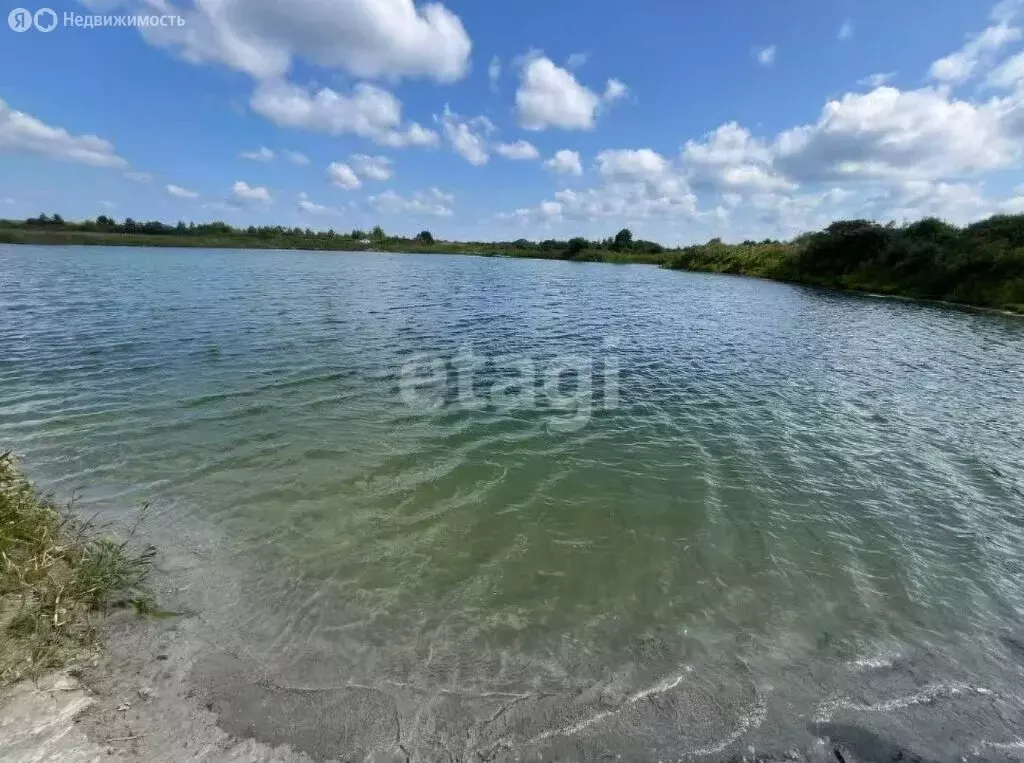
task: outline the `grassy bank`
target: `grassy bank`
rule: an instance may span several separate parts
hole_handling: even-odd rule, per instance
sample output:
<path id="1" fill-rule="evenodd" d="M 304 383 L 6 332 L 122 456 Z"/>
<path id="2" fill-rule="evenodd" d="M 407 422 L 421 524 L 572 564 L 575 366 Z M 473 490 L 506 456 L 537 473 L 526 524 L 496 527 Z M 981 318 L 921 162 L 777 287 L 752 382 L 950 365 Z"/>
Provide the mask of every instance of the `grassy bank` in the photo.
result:
<path id="1" fill-rule="evenodd" d="M 19 469 L 10 454 L 0 455 L 0 686 L 85 657 L 99 646 L 102 635 L 101 616 L 113 606 L 150 607 L 146 584 L 155 552 L 151 546 L 135 552 L 123 541 L 76 517 L 69 506 L 61 506 L 36 490 Z"/>

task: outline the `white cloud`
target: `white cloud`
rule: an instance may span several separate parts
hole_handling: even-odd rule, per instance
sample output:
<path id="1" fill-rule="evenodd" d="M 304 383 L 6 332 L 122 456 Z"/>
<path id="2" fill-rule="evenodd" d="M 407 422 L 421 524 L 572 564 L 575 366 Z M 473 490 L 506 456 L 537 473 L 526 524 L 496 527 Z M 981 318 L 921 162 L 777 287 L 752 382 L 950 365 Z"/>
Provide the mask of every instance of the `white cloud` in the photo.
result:
<path id="1" fill-rule="evenodd" d="M 328 176 L 333 184 L 347 190 L 353 190 L 361 187 L 361 182 L 354 170 L 348 164 L 337 162 L 332 162 L 328 168 Z"/>
<path id="2" fill-rule="evenodd" d="M 851 19 L 845 19 L 837 34 L 839 40 L 845 40 L 851 38 L 854 32 L 854 27 Z"/>
<path id="3" fill-rule="evenodd" d="M 34 154 L 101 167 L 125 167 L 128 163 L 115 153 L 111 143 L 94 135 L 73 135 L 62 128 L 53 127 L 30 115 L 10 108 L 6 102 L 0 99 L 0 152 L 24 154 Z"/>
<path id="4" fill-rule="evenodd" d="M 979 67 L 988 63 L 997 51 L 1006 45 L 1021 39 L 1021 29 L 1000 23 L 989 27 L 979 34 L 971 37 L 960 50 L 936 61 L 931 65 L 930 76 L 938 81 L 956 84 L 961 83 L 971 78 Z"/>
<path id="5" fill-rule="evenodd" d="M 310 160 L 305 154 L 295 151 L 289 150 L 285 150 L 284 154 L 288 161 L 297 166 L 306 166 L 310 164 Z"/>
<path id="6" fill-rule="evenodd" d="M 544 167 L 550 171 L 557 174 L 565 174 L 579 176 L 583 175 L 583 169 L 579 153 L 568 149 L 564 149 L 558 151 L 549 159 L 544 162 Z"/>
<path id="7" fill-rule="evenodd" d="M 494 146 L 494 151 L 502 157 L 512 160 L 531 160 L 539 158 L 539 151 L 534 145 L 524 140 L 520 139 L 513 143 L 500 143 Z"/>
<path id="8" fill-rule="evenodd" d="M 601 151 L 597 156 L 598 169 L 601 175 L 608 178 L 632 180 L 653 180 L 664 176 L 669 168 L 669 161 L 651 149 L 646 148 L 635 150 L 609 150 Z"/>
<path id="9" fill-rule="evenodd" d="M 269 203 L 271 200 L 271 195 L 268 189 L 262 186 L 251 186 L 244 181 L 237 181 L 233 184 L 231 194 L 232 198 L 235 202 L 246 203 Z"/>
<path id="10" fill-rule="evenodd" d="M 874 89 L 886 84 L 896 75 L 896 72 L 886 72 L 884 73 L 876 73 L 868 76 L 858 81 L 857 84 L 862 86 L 866 86 Z"/>
<path id="11" fill-rule="evenodd" d="M 788 187 L 792 184 L 772 169 L 773 154 L 769 147 L 762 141 L 752 136 L 748 130 L 734 122 L 730 122 L 705 135 L 703 142 L 689 140 L 682 149 L 682 161 L 693 182 L 699 185 L 709 185 L 714 188 L 738 191 L 765 191 Z"/>
<path id="12" fill-rule="evenodd" d="M 622 98 L 628 94 L 628 89 L 626 85 L 619 80 L 613 78 L 608 80 L 604 94 L 603 99 L 608 102 L 613 102 Z"/>
<path id="13" fill-rule="evenodd" d="M 153 173 L 134 171 L 124 172 L 125 177 L 136 182 L 145 183 L 151 182 L 154 178 Z"/>
<path id="14" fill-rule="evenodd" d="M 374 139 L 380 145 L 396 148 L 402 148 L 414 146 L 423 147 L 436 147 L 440 141 L 438 133 L 423 126 L 416 122 L 411 122 L 407 128 L 400 130 L 390 130 Z"/>
<path id="15" fill-rule="evenodd" d="M 177 185 L 169 184 L 165 186 L 167 191 L 170 195 L 183 199 L 193 199 L 198 198 L 199 194 L 196 192 Z"/>
<path id="16" fill-rule="evenodd" d="M 334 214 L 336 211 L 327 206 L 316 203 L 310 200 L 308 196 L 305 192 L 300 192 L 298 197 L 297 206 L 301 211 L 311 214 L 320 215 Z"/>
<path id="17" fill-rule="evenodd" d="M 895 220 L 899 222 L 916 220 L 926 217 L 936 217 L 958 224 L 963 224 L 995 212 L 977 184 L 937 182 L 922 180 L 914 180 L 894 185 L 885 196 L 876 201 L 874 210 L 876 218 Z"/>
<path id="18" fill-rule="evenodd" d="M 549 220 L 561 220 L 563 213 L 563 206 L 561 202 L 548 200 L 542 202 L 539 206 L 539 211 L 541 216 Z"/>
<path id="19" fill-rule="evenodd" d="M 262 145 L 258 150 L 241 152 L 240 157 L 254 161 L 267 162 L 272 160 L 276 157 L 274 151 Z"/>
<path id="20" fill-rule="evenodd" d="M 756 50 L 756 56 L 759 64 L 763 66 L 771 66 L 775 63 L 777 55 L 777 46 L 773 45 Z"/>
<path id="21" fill-rule="evenodd" d="M 1009 120 L 1015 115 L 1005 103 L 994 101 L 979 105 L 956 99 L 944 88 L 924 88 L 912 91 L 902 91 L 889 87 L 882 87 L 865 94 L 852 93 L 827 103 L 816 123 L 787 130 L 779 135 L 773 146 L 777 167 L 796 180 L 887 178 L 935 178 L 1004 167 L 1013 163 L 1020 154 L 1018 142 L 1007 134 Z"/>
<path id="22" fill-rule="evenodd" d="M 522 69 L 520 83 L 516 93 L 516 110 L 521 127 L 532 130 L 542 130 L 552 127 L 570 130 L 588 130 L 593 128 L 601 99 L 592 91 L 580 84 L 568 70 L 559 67 L 546 57 L 535 55 L 526 61 Z"/>
<path id="23" fill-rule="evenodd" d="M 597 156 L 597 166 L 599 174 L 611 184 L 642 184 L 647 187 L 644 193 L 654 198 L 679 198 L 689 194 L 689 186 L 687 180 L 669 160 L 651 149 L 608 150 L 601 151 Z"/>
<path id="24" fill-rule="evenodd" d="M 106 209 L 113 210 L 117 208 L 117 204 L 108 200 L 100 200 L 100 205 Z"/>
<path id="25" fill-rule="evenodd" d="M 467 120 L 451 111 L 449 107 L 445 105 L 443 114 L 436 118 L 441 124 L 445 135 L 454 150 L 474 166 L 480 166 L 487 163 L 489 156 L 486 136 L 496 131 L 496 127 L 487 117 L 479 116 Z"/>
<path id="26" fill-rule="evenodd" d="M 1024 81 L 1024 52 L 1020 52 L 1004 61 L 987 76 L 986 84 L 991 87 L 1010 89 L 1017 89 Z"/>
<path id="27" fill-rule="evenodd" d="M 438 135 L 415 122 L 402 129 L 402 104 L 392 93 L 373 85 L 362 83 L 355 85 L 350 94 L 340 93 L 329 88 L 323 88 L 314 93 L 282 80 L 269 80 L 259 84 L 252 97 L 250 104 L 254 111 L 281 126 L 305 129 L 335 135 L 350 133 L 392 147 L 437 145 Z"/>
<path id="28" fill-rule="evenodd" d="M 245 72 L 258 79 L 283 77 L 289 70 L 297 57 L 317 66 L 340 69 L 358 77 L 387 78 L 422 76 L 449 83 L 462 77 L 467 70 L 472 44 L 459 18 L 437 2 L 416 6 L 412 0 L 346 0 L 342 3 L 319 0 L 291 0 L 284 6 L 277 0 L 198 0 L 191 9 L 165 8 L 185 17 L 184 27 L 148 27 L 142 31 L 148 42 L 177 51 L 185 60 L 194 63 L 217 62 Z M 133 0 L 128 7 L 141 12 L 153 12 L 153 0 Z"/>
<path id="29" fill-rule="evenodd" d="M 455 200 L 453 195 L 443 192 L 436 188 L 432 188 L 426 191 L 415 192 L 408 198 L 402 196 L 392 190 L 388 190 L 378 195 L 369 197 L 368 202 L 372 208 L 384 213 L 404 213 L 448 217 L 454 214 L 451 204 Z"/>
<path id="30" fill-rule="evenodd" d="M 386 181 L 393 176 L 392 161 L 388 157 L 359 154 L 349 156 L 349 163 L 356 173 L 364 178 L 380 181 Z"/>
<path id="31" fill-rule="evenodd" d="M 630 224 L 642 220 L 659 218 L 671 221 L 692 220 L 699 216 L 697 198 L 689 190 L 682 186 L 661 190 L 646 182 L 629 182 L 611 181 L 602 186 L 581 190 L 563 189 L 556 192 L 553 199 L 544 201 L 534 208 L 521 208 L 509 213 L 500 214 L 497 218 L 525 224 L 533 220 L 543 223 L 559 222 L 563 220 L 612 222 L 616 225 Z"/>
<path id="32" fill-rule="evenodd" d="M 491 91 L 496 92 L 498 88 L 498 84 L 502 70 L 501 59 L 497 56 L 493 56 L 488 66 L 488 77 Z"/>

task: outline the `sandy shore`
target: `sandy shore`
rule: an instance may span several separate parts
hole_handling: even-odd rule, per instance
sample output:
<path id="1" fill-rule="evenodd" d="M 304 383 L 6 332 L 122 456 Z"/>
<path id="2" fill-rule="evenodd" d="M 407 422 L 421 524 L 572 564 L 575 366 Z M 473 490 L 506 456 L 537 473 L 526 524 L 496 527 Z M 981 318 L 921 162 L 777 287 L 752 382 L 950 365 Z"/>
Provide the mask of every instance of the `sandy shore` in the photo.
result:
<path id="1" fill-rule="evenodd" d="M 733 657 L 727 663 L 690 663 L 638 686 L 610 679 L 570 686 L 463 687 L 449 677 L 432 684 L 402 683 L 371 672 L 357 682 L 326 661 L 317 664 L 317 686 L 294 685 L 276 666 L 246 653 L 244 637 L 228 643 L 221 588 L 232 589 L 230 570 L 210 571 L 217 544 L 158 533 L 152 539 L 161 549 L 157 598 L 163 604 L 192 614 L 162 619 L 140 618 L 123 611 L 110 616 L 105 654 L 65 671 L 0 691 L 0 760 L 13 762 L 121 760 L 138 761 L 445 761 L 635 761 L 639 762 L 760 760 L 765 761 L 1024 761 L 1024 699 L 1016 689 L 1024 684 L 1024 636 L 1007 634 L 994 641 L 1004 656 L 1003 675 L 991 674 L 992 684 L 979 685 L 966 661 L 962 667 L 928 651 L 907 651 L 851 657 L 826 651 L 776 666 L 773 678 Z"/>
<path id="2" fill-rule="evenodd" d="M 574 693 L 482 694 L 390 684 L 371 686 L 340 683 L 337 687 L 308 689 L 278 685 L 255 664 L 203 640 L 191 619 L 149 622 L 121 616 L 112 620 L 109 652 L 93 664 L 7 689 L 0 699 L 0 748 L 3 760 L 16 762 L 118 760 L 145 761 L 565 761 L 776 760 L 837 761 L 1024 760 L 1023 719 L 1018 698 L 1000 697 L 984 687 L 929 681 L 922 666 L 882 660 L 849 667 L 864 676 L 864 695 L 824 699 L 811 714 L 800 712 L 756 682 L 734 696 L 709 696 L 705 683 L 686 670 L 633 694 L 618 694 L 601 687 Z"/>

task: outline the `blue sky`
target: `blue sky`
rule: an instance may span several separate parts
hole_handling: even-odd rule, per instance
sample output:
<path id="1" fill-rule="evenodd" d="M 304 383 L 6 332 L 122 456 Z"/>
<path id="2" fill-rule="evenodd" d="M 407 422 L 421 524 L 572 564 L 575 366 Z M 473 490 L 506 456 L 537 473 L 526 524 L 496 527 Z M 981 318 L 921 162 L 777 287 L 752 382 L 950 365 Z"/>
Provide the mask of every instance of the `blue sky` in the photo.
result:
<path id="1" fill-rule="evenodd" d="M 59 26 L 51 32 L 0 30 L 0 217 L 59 212 L 70 218 L 113 216 L 347 229 L 381 224 L 390 231 L 469 239 L 607 236 L 627 225 L 640 237 L 680 244 L 709 238 L 788 237 L 845 216 L 901 220 L 934 214 L 961 223 L 1002 211 L 1024 211 L 1020 172 L 1024 133 L 1024 0 L 994 3 L 923 0 L 823 0 L 612 3 L 608 0 L 415 3 L 410 0 L 72 0 L 51 6 L 58 14 L 180 16 L 184 25 L 144 29 Z"/>

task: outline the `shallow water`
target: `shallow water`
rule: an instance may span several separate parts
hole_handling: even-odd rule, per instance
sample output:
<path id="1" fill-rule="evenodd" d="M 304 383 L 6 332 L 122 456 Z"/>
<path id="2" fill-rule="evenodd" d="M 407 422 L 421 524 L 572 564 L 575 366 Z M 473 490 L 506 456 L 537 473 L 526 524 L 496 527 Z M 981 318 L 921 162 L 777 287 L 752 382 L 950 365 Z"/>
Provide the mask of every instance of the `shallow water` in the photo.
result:
<path id="1" fill-rule="evenodd" d="M 976 685 L 1008 689 L 1020 683 L 1020 669 L 1006 664 L 1024 609 L 1024 320 L 737 278 L 666 272 L 658 268 L 448 256 L 0 246 L 0 446 L 15 448 L 35 476 L 64 495 L 81 489 L 83 506 L 113 513 L 151 502 L 145 522 L 161 540 L 206 538 L 196 573 L 224 642 L 269 666 L 283 685 L 337 686 L 339 677 L 485 690 L 616 685 L 626 692 L 712 665 L 716 692 L 751 681 L 811 710 L 835 689 L 837 665 L 855 672 L 912 653 Z M 518 363 L 532 364 L 536 386 L 531 402 L 522 383 L 498 392 Z M 479 357 L 469 400 L 462 366 L 469 352 Z M 447 387 L 429 383 L 438 368 L 447 372 Z"/>

